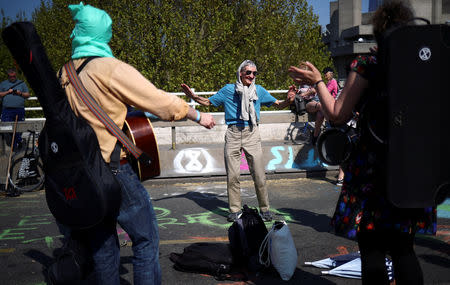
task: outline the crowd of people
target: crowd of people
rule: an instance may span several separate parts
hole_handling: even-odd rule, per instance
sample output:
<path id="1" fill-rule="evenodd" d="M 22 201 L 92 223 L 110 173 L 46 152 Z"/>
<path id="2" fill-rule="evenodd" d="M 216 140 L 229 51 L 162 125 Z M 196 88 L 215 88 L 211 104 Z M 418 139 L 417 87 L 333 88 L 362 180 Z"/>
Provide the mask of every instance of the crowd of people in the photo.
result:
<path id="1" fill-rule="evenodd" d="M 214 95 L 208 98 L 196 95 L 187 84 L 180 85 L 186 95 L 202 105 L 224 106 L 226 127 L 224 157 L 226 169 L 229 210 L 228 221 L 232 222 L 238 219 L 242 213 L 239 178 L 241 153 L 245 154 L 254 183 L 261 217 L 266 221 L 272 221 L 262 153 L 259 123 L 261 106 L 274 106 L 280 109 L 287 108 L 293 101 L 297 92 L 307 100 L 307 112 L 316 115 L 316 124 L 311 143 L 316 144 L 324 119 L 337 124 L 346 124 L 359 109 L 360 103 L 373 93 L 370 87 L 377 79 L 377 66 L 376 55 L 360 56 L 353 61 L 345 86 L 338 96 L 338 85 L 332 68 L 327 67 L 321 72 L 311 63 L 306 61 L 298 66 L 291 66 L 288 71 L 296 85 L 290 87 L 285 100 L 278 100 L 272 96 L 260 85 L 255 84 L 258 73 L 256 64 L 250 60 L 244 60 L 237 68 L 235 83 L 227 84 Z M 362 284 L 389 284 L 384 257 L 388 254 L 392 257 L 395 274 L 396 284 L 423 284 L 423 274 L 413 248 L 415 232 L 434 234 L 436 230 L 436 208 L 407 210 L 398 208 L 391 204 L 385 195 L 386 179 L 383 169 L 386 163 L 387 152 L 376 145 L 367 132 L 363 132 L 356 147 L 346 165 L 341 168 L 337 182 L 342 188 L 331 223 L 336 234 L 357 240 L 362 260 Z M 187 118 L 208 129 L 214 128 L 215 123 L 211 114 L 200 112 L 190 107 L 181 99 L 157 88 L 138 71 L 128 64 L 115 58 L 108 44 L 112 35 L 112 20 L 105 11 L 82 3 L 68 6 L 76 25 L 72 34 L 72 60 L 77 68 L 89 57 L 98 56 L 84 67 L 79 76 L 85 87 L 119 127 L 123 127 L 128 105 L 132 105 L 141 110 L 149 112 L 164 120 L 172 121 Z M 159 241 L 157 221 L 149 195 L 126 160 L 124 151 L 120 157 L 123 161 L 116 176 L 122 187 L 122 203 L 118 217 L 111 217 L 95 227 L 83 232 L 64 230 L 65 235 L 89 235 L 88 246 L 94 262 L 95 284 L 120 284 L 119 272 L 120 256 L 116 222 L 126 231 L 132 240 L 134 284 L 161 284 L 161 271 L 159 263 Z M 64 69 L 59 79 L 73 110 L 88 121 L 96 133 L 104 160 L 109 162 L 116 140 L 85 106 L 76 95 Z M 30 95 L 25 83 L 16 85 L 16 70 L 8 70 L 8 80 L 0 83 L 0 95 L 3 99 L 2 121 L 11 121 L 17 116 L 20 121 L 24 118 L 23 102 Z M 380 41 L 383 32 L 391 26 L 406 24 L 413 16 L 412 11 L 404 2 L 390 1 L 379 8 L 373 20 L 375 38 Z"/>

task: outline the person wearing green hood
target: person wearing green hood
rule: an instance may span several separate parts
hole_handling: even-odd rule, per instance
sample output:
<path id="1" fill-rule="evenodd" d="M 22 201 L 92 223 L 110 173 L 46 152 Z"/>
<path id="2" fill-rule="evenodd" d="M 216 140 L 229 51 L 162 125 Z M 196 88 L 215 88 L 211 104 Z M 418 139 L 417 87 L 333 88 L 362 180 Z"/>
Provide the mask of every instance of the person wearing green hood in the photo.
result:
<path id="1" fill-rule="evenodd" d="M 81 82 L 102 108 L 121 129 L 127 113 L 127 106 L 131 105 L 141 110 L 149 112 L 164 120 L 172 121 L 187 118 L 196 122 L 202 126 L 209 129 L 214 127 L 215 123 L 213 117 L 209 114 L 199 112 L 188 106 L 186 102 L 178 97 L 157 88 L 133 67 L 115 58 L 108 44 L 112 35 L 112 21 L 109 15 L 104 11 L 89 5 L 81 3 L 77 5 L 69 5 L 72 17 L 76 24 L 71 35 L 72 41 L 72 54 L 71 58 L 76 68 L 80 67 L 88 57 L 98 56 L 86 64 L 79 73 Z M 122 187 L 122 203 L 117 221 L 132 239 L 134 284 L 161 284 L 161 271 L 159 263 L 159 236 L 156 216 L 149 195 L 130 166 L 126 161 L 125 151 L 122 151 L 119 172 L 116 177 Z M 120 284 L 119 277 L 120 253 L 115 221 L 106 221 L 89 231 L 88 244 L 94 263 L 94 274 L 95 284 Z M 117 140 L 94 115 L 75 93 L 64 68 L 59 71 L 60 82 L 65 90 L 69 103 L 77 116 L 82 116 L 93 128 L 97 136 L 102 154 L 106 162 L 110 163 L 110 156 L 116 144 Z"/>

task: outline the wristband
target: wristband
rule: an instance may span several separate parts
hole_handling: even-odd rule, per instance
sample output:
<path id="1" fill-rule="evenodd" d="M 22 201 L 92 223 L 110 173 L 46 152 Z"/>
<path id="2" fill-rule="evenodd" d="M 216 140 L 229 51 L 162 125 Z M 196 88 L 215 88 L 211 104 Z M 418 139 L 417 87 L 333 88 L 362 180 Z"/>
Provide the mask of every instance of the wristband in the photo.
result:
<path id="1" fill-rule="evenodd" d="M 313 87 L 316 89 L 318 84 L 321 82 L 323 82 L 322 78 L 321 80 L 320 80 L 315 83 L 314 83 Z"/>
<path id="2" fill-rule="evenodd" d="M 198 123 L 199 121 L 200 123 L 201 116 L 200 112 L 197 110 L 196 109 L 197 115 L 197 117 L 195 121 Z"/>

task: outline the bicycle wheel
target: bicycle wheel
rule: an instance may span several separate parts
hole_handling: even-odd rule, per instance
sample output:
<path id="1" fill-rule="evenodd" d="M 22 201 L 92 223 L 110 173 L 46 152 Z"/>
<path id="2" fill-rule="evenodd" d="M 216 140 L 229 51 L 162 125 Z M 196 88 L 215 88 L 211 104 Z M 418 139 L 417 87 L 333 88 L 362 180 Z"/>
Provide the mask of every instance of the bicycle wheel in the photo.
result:
<path id="1" fill-rule="evenodd" d="M 23 153 L 18 153 L 13 158 L 10 170 L 9 177 L 9 184 L 17 190 L 23 192 L 29 192 L 35 190 L 40 190 L 43 185 L 44 181 L 44 173 L 42 164 L 39 159 L 39 157 L 37 157 L 32 154 L 27 155 Z"/>
<path id="2" fill-rule="evenodd" d="M 310 142 L 310 129 L 307 124 L 306 122 L 305 124 L 301 125 L 302 126 L 292 128 L 289 134 L 291 141 L 295 144 L 306 144 Z"/>

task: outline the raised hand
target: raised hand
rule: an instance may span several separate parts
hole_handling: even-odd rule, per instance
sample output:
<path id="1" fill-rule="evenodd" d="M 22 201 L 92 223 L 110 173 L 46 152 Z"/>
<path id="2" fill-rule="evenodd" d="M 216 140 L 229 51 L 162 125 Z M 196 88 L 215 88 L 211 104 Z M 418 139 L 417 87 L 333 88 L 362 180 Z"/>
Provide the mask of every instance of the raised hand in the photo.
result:
<path id="1" fill-rule="evenodd" d="M 186 96 L 188 96 L 190 98 L 195 100 L 198 96 L 194 94 L 194 93 L 190 88 L 189 86 L 183 83 L 182 85 L 181 83 L 181 87 Z"/>
<path id="2" fill-rule="evenodd" d="M 192 99 L 199 104 L 206 106 L 208 106 L 211 104 L 208 98 L 196 95 L 190 88 L 189 86 L 185 84 L 181 84 L 181 87 L 186 96 Z"/>
<path id="3" fill-rule="evenodd" d="M 303 81 L 310 85 L 314 84 L 315 83 L 320 80 L 321 80 L 321 74 L 316 67 L 309 62 L 304 63 L 312 70 L 308 70 L 297 68 L 299 67 L 291 66 L 288 70 L 289 74 L 293 79 L 295 81 Z"/>

